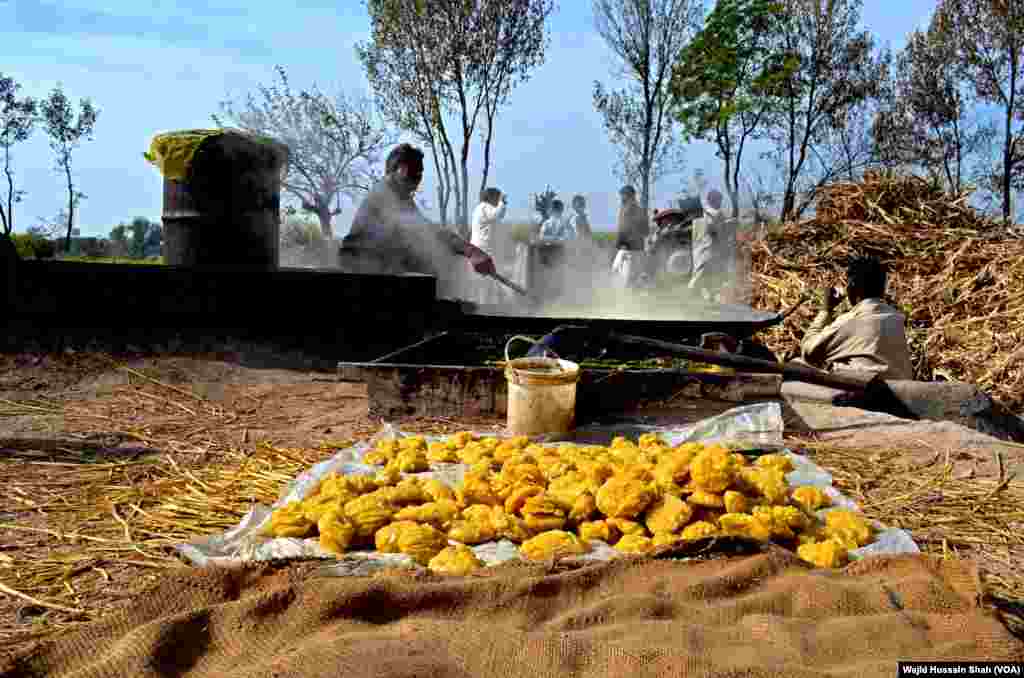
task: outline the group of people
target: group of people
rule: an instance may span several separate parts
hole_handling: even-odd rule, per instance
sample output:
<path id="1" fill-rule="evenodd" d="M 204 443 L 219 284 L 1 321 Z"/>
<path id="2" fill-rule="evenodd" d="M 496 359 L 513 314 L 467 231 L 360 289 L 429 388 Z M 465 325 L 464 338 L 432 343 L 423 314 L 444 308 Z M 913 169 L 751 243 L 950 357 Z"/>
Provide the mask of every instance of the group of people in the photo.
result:
<path id="1" fill-rule="evenodd" d="M 340 252 L 342 267 L 353 272 L 376 273 L 426 272 L 443 280 L 451 275 L 453 257 L 465 257 L 474 273 L 491 278 L 496 272 L 495 255 L 500 223 L 507 211 L 507 197 L 498 189 L 486 188 L 473 212 L 471 237 L 468 241 L 423 216 L 412 198 L 423 178 L 423 152 L 407 143 L 394 148 L 385 162 L 386 176 L 369 192 L 358 209 Z M 805 332 L 797 359 L 823 369 L 847 368 L 879 372 L 892 379 L 913 379 L 913 371 L 904 328 L 906 317 L 885 300 L 887 270 L 877 257 L 856 257 L 848 264 L 846 296 L 851 308 L 841 315 L 835 315 L 843 296 L 832 287 L 822 292 L 821 311 Z M 735 275 L 736 230 L 721 216 L 721 195 L 714 191 L 707 196 L 703 222 L 694 224 L 692 283 L 706 290 L 708 278 Z M 631 186 L 621 189 L 622 204 L 619 215 L 617 247 L 620 253 L 643 253 L 650 233 L 650 223 Z M 573 214 L 566 218 L 563 205 L 556 200 L 548 217 L 540 224 L 541 239 L 590 239 L 591 232 L 582 195 L 572 199 Z M 500 294 L 493 278 L 481 286 L 485 300 Z"/>

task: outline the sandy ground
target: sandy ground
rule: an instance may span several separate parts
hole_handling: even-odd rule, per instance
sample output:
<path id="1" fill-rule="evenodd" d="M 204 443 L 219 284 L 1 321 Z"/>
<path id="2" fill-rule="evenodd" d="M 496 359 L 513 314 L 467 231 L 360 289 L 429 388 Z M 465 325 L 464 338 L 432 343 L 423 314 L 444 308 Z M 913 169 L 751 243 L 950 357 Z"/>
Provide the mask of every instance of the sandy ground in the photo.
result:
<path id="1" fill-rule="evenodd" d="M 131 460 L 154 452 L 174 455 L 193 468 L 216 461 L 217 449 L 251 450 L 260 440 L 284 447 L 314 448 L 322 442 L 370 437 L 382 423 L 369 418 L 365 385 L 335 382 L 331 373 L 247 369 L 231 362 L 228 356 L 208 355 L 184 357 L 118 356 L 118 363 L 98 355 L 68 354 L 60 355 L 0 355 L 0 482 L 15 475 L 29 487 L 35 473 L 40 487 L 50 487 L 55 496 L 76 488 L 61 489 L 60 470 L 92 461 Z M 911 464 L 939 457 L 950 460 L 961 477 L 996 476 L 1024 468 L 1024 446 L 1005 444 L 949 424 L 909 422 L 856 410 L 794 404 L 785 406 L 788 434 L 795 440 L 823 441 L 855 450 L 889 449 L 902 448 Z M 56 547 L 44 531 L 7 530 L 0 524 L 0 582 L 15 587 L 10 564 L 29 556 L 55 559 L 74 553 L 74 546 Z M 11 595 L 0 593 L 0 645 L 11 650 L 48 631 L 39 621 L 52 613 Z M 157 580 L 158 571 L 127 567 L 104 570 L 106 581 L 98 591 L 106 597 L 103 611 L 126 603 L 138 588 Z M 646 419 L 645 423 L 687 423 L 724 411 L 735 404 L 683 401 L 667 406 L 650 406 L 627 415 Z M 17 493 L 11 484 L 0 489 L 0 523 L 12 521 L 29 530 L 48 530 L 45 510 L 32 510 L 42 499 Z M 449 430 L 501 427 L 501 420 L 402 422 L 405 429 L 438 425 Z M 160 392 L 177 396 L 159 404 Z M 207 416 L 197 416 L 200 405 Z"/>

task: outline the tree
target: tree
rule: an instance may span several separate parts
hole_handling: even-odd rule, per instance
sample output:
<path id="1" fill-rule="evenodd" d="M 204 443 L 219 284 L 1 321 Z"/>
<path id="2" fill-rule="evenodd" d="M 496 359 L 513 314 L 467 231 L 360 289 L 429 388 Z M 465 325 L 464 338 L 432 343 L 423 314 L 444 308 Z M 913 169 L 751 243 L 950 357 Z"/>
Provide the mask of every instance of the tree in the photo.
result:
<path id="1" fill-rule="evenodd" d="M 472 142 L 483 117 L 483 169 L 480 187 L 487 185 L 496 116 L 516 85 L 528 79 L 532 71 L 544 61 L 547 42 L 545 23 L 554 6 L 552 0 L 481 0 L 473 3 L 460 0 L 436 0 L 428 5 L 422 0 L 367 0 L 371 23 L 371 41 L 357 45 L 357 53 L 387 117 L 430 149 L 438 182 L 438 201 L 443 222 L 447 222 L 447 207 L 453 193 L 455 197 L 455 221 L 464 232 L 468 228 L 470 201 L 468 168 Z M 456 124 L 450 129 L 445 117 L 454 116 Z"/>
<path id="2" fill-rule="evenodd" d="M 140 259 L 147 256 L 147 243 L 152 243 L 155 237 L 159 244 L 160 236 L 159 234 L 161 230 L 160 225 L 151 221 L 144 217 L 135 217 L 127 228 L 130 232 L 129 251 L 129 256 L 133 258 Z"/>
<path id="3" fill-rule="evenodd" d="M 935 13 L 926 31 L 914 31 L 908 37 L 906 48 L 897 56 L 892 75 L 893 82 L 883 108 L 877 116 L 871 131 L 885 164 L 918 167 L 934 178 L 941 178 L 948 190 L 958 195 L 964 188 L 969 172 L 969 160 L 979 149 L 990 131 L 978 123 L 974 108 L 975 103 L 966 82 L 967 73 L 959 57 L 955 39 L 949 33 L 949 24 Z"/>
<path id="4" fill-rule="evenodd" d="M 31 135 L 36 121 L 37 105 L 35 101 L 28 97 L 18 99 L 17 94 L 21 86 L 12 79 L 0 73 L 0 146 L 3 150 L 3 164 L 6 181 L 6 201 L 0 201 L 0 221 L 4 235 L 10 235 L 14 230 L 14 204 L 21 201 L 24 192 L 15 188 L 11 151 L 14 145 L 27 140 Z"/>
<path id="5" fill-rule="evenodd" d="M 109 238 L 110 248 L 112 252 L 113 256 L 128 256 L 130 252 L 130 247 L 127 232 L 127 226 L 124 224 L 119 224 L 110 231 Z"/>
<path id="6" fill-rule="evenodd" d="M 670 84 L 672 68 L 679 53 L 699 29 L 703 11 L 698 0 L 593 0 L 593 10 L 596 30 L 617 59 L 627 85 L 619 89 L 608 90 L 599 82 L 594 83 L 593 100 L 595 108 L 602 116 L 607 133 L 619 152 L 618 174 L 622 181 L 637 184 L 641 205 L 645 210 L 649 208 L 651 187 L 661 177 L 682 169 L 682 153 L 679 140 L 673 136 Z"/>
<path id="7" fill-rule="evenodd" d="M 276 66 L 277 81 L 269 86 L 259 85 L 257 93 L 250 93 L 240 101 L 225 100 L 220 104 L 221 114 L 211 116 L 218 127 L 227 122 L 243 130 L 276 138 L 289 146 L 289 158 L 282 184 L 283 191 L 298 200 L 302 210 L 316 214 L 325 239 L 333 238 L 332 218 L 342 212 L 342 199 L 369 190 L 375 177 L 374 170 L 382 154 L 394 139 L 376 114 L 372 102 L 366 98 L 340 93 L 333 97 L 326 95 L 314 85 L 308 90 L 293 93 L 285 68 Z"/>
<path id="8" fill-rule="evenodd" d="M 76 206 L 87 196 L 74 188 L 72 163 L 74 151 L 78 148 L 83 140 L 91 139 L 99 112 L 87 97 L 80 100 L 80 111 L 76 116 L 71 102 L 58 84 L 40 106 L 44 126 L 57 160 L 57 170 L 64 173 L 68 195 L 65 249 L 69 251 Z"/>
<path id="9" fill-rule="evenodd" d="M 827 140 L 830 133 L 844 126 L 847 114 L 858 104 L 878 94 L 880 81 L 879 72 L 884 65 L 874 50 L 874 39 L 868 31 L 859 31 L 861 1 L 857 0 L 780 0 L 787 15 L 780 41 L 779 50 L 797 59 L 797 68 L 780 84 L 781 108 L 771 116 L 767 135 L 774 141 L 775 150 L 769 154 L 784 177 L 785 185 L 782 208 L 783 219 L 798 216 L 798 191 L 816 142 Z M 800 210 L 809 203 L 805 199 Z"/>
<path id="10" fill-rule="evenodd" d="M 759 137 L 768 114 L 779 107 L 778 92 L 783 79 L 790 76 L 798 64 L 797 60 L 778 50 L 780 33 L 786 16 L 776 0 L 718 0 L 701 31 L 682 51 L 673 69 L 671 84 L 673 110 L 687 137 L 714 143 L 724 166 L 724 176 L 734 218 L 739 215 L 740 173 L 747 139 Z"/>
<path id="11" fill-rule="evenodd" d="M 1024 189 L 1024 112 L 1024 4 L 1018 0 L 941 0 L 935 18 L 949 35 L 954 36 L 960 57 L 979 100 L 999 108 L 1002 119 L 1002 158 L 995 177 L 1002 200 L 1002 213 L 1006 224 L 1012 223 L 1012 191 Z"/>

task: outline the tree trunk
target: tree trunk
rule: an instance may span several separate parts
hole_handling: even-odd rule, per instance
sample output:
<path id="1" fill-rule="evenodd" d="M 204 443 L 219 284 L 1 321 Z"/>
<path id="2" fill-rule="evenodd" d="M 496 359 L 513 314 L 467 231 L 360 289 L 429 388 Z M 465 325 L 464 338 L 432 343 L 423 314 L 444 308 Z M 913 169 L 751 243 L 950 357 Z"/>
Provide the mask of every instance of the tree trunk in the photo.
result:
<path id="1" fill-rule="evenodd" d="M 332 266 L 332 252 L 334 248 L 332 217 L 331 211 L 323 196 L 317 196 L 316 201 L 316 208 L 315 212 L 320 223 L 321 231 L 323 237 L 323 241 L 320 254 L 321 266 L 326 268 Z"/>
<path id="2" fill-rule="evenodd" d="M 481 196 L 486 188 L 489 176 L 489 170 L 491 146 L 493 131 L 493 126 L 494 112 L 487 110 L 487 130 L 484 141 L 483 154 L 484 154 L 483 163 L 483 168 L 480 189 Z"/>
<path id="3" fill-rule="evenodd" d="M 3 234 L 8 234 L 13 233 L 14 229 L 13 201 L 14 195 L 13 174 L 10 169 L 10 147 L 5 145 L 5 158 L 4 169 L 8 186 L 6 213 L 0 205 L 0 218 L 2 218 Z"/>
<path id="4" fill-rule="evenodd" d="M 1003 217 L 1005 225 L 1010 226 L 1014 215 L 1011 215 L 1011 172 L 1013 168 L 1013 135 L 1012 124 L 1014 112 L 1012 106 L 1007 106 L 1005 126 L 1006 128 L 1003 155 L 1003 172 L 1002 181 L 1003 203 Z"/>
<path id="5" fill-rule="evenodd" d="M 73 184 L 70 167 L 70 158 L 64 165 L 65 172 L 69 197 L 68 210 L 68 218 L 65 242 L 65 248 L 66 252 L 70 252 L 71 238 L 74 220 L 74 209 L 75 205 Z"/>

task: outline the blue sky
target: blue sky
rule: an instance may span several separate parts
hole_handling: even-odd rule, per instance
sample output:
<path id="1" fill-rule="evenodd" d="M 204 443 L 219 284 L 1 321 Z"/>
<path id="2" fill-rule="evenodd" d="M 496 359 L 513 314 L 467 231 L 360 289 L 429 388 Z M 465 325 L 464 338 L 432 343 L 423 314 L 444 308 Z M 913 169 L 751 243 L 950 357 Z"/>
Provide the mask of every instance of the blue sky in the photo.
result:
<path id="1" fill-rule="evenodd" d="M 156 0 L 0 0 L 0 70 L 23 85 L 22 93 L 42 98 L 59 81 L 74 100 L 88 95 L 101 111 L 93 141 L 85 142 L 74 158 L 78 186 L 87 195 L 76 221 L 86 235 L 106 235 L 114 225 L 138 215 L 159 219 L 162 196 L 161 175 L 141 157 L 154 134 L 170 130 L 212 126 L 211 115 L 226 96 L 237 96 L 273 80 L 275 63 L 285 66 L 295 87 L 315 83 L 325 90 L 367 91 L 367 85 L 354 53 L 354 45 L 368 36 L 369 25 L 362 0 L 244 3 L 234 0 L 171 2 Z M 561 0 L 550 22 L 551 40 L 546 63 L 513 93 L 510 105 L 499 114 L 491 173 L 492 181 L 511 196 L 512 216 L 528 215 L 528 195 L 549 183 L 562 194 L 586 193 L 596 226 L 612 225 L 618 185 L 613 173 L 615 153 L 590 102 L 594 79 L 610 82 L 613 64 L 609 53 L 593 29 L 590 0 Z M 15 148 L 17 181 L 29 193 L 16 210 L 18 231 L 56 213 L 67 197 L 60 177 L 53 170 L 53 156 L 40 129 L 30 141 Z M 923 24 L 935 7 L 935 0 L 864 1 L 863 22 L 884 43 L 900 48 L 907 32 Z M 702 168 L 710 178 L 721 174 L 710 145 L 696 143 L 688 148 L 686 174 L 661 181 L 655 191 L 655 206 L 662 206 L 684 185 L 695 168 Z M 335 233 L 347 233 L 352 208 L 337 218 Z M 471 172 L 479 177 L 479 167 L 471 165 Z"/>

